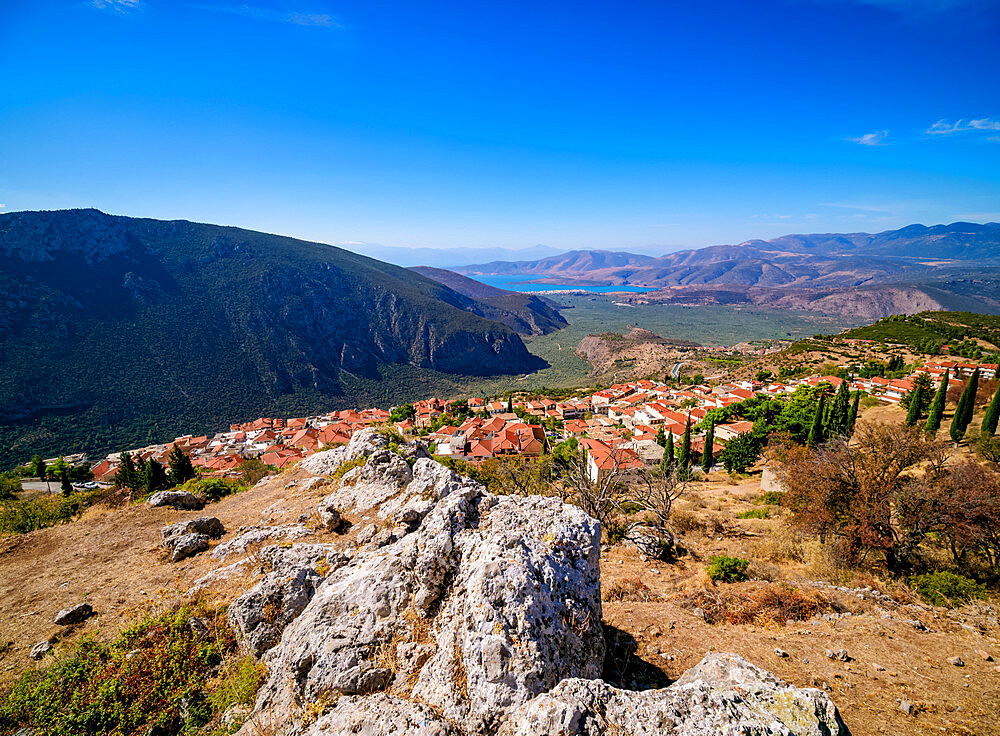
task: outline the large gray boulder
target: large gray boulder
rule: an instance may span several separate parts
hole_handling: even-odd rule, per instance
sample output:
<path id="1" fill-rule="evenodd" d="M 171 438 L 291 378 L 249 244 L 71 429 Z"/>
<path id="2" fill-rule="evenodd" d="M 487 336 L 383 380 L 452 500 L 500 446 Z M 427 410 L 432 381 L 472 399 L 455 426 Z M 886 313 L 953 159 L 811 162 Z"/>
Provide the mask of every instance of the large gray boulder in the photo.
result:
<path id="1" fill-rule="evenodd" d="M 500 732 L 500 736 L 706 736 L 751 734 L 758 736 L 850 736 L 836 708 L 825 692 L 792 687 L 734 654 L 710 654 L 667 689 L 632 691 L 619 689 L 599 680 L 567 679 L 551 690 L 512 712 Z"/>
<path id="2" fill-rule="evenodd" d="M 303 704 L 332 697 L 399 688 L 390 695 L 411 698 L 433 708 L 445 720 L 471 731 L 495 727 L 503 714 L 568 677 L 596 678 L 601 668 L 604 647 L 599 590 L 599 525 L 579 509 L 549 497 L 495 497 L 467 480 L 461 490 L 455 488 L 427 514 L 417 529 L 384 548 L 364 550 L 321 583 L 313 599 L 283 633 L 280 643 L 263 657 L 270 675 L 259 694 L 255 708 L 257 719 L 282 724 L 285 733 L 297 733 Z M 355 716 L 356 707 L 339 717 L 335 714 L 355 700 L 339 697 L 325 721 L 336 734 Z M 395 733 L 372 723 L 373 733 Z M 395 677 L 406 666 L 412 668 L 404 678 Z"/>
<path id="3" fill-rule="evenodd" d="M 176 562 L 208 549 L 211 539 L 220 537 L 224 534 L 225 530 L 220 520 L 214 517 L 200 517 L 195 519 L 176 523 L 162 528 L 161 533 L 162 544 L 170 554 L 171 562 Z"/>
<path id="4" fill-rule="evenodd" d="M 354 433 L 347 445 L 316 453 L 306 458 L 299 463 L 298 468 L 315 476 L 330 476 L 343 464 L 360 456 L 368 456 L 379 450 L 388 447 L 389 440 L 373 428 L 365 428 Z"/>
<path id="5" fill-rule="evenodd" d="M 369 456 L 365 464 L 351 469 L 342 476 L 339 489 L 323 500 L 326 502 L 335 499 L 341 509 L 362 511 L 372 509 L 399 494 L 412 481 L 412 472 L 409 464 L 397 454 L 389 450 L 378 450 Z"/>
<path id="6" fill-rule="evenodd" d="M 268 571 L 260 582 L 228 606 L 228 620 L 244 650 L 258 658 L 277 643 L 285 627 L 301 613 L 324 577 L 347 563 L 348 559 L 331 545 L 317 544 L 296 544 L 289 547 L 270 545 L 261 549 L 259 555 L 261 563 Z"/>
<path id="7" fill-rule="evenodd" d="M 250 655 L 258 657 L 277 643 L 285 627 L 301 613 L 314 594 L 323 577 L 309 568 L 301 567 L 288 574 L 278 573 L 268 573 L 260 582 L 229 605 L 227 614 L 230 625 L 236 633 L 241 646 Z"/>
<path id="8" fill-rule="evenodd" d="M 151 495 L 147 501 L 148 505 L 154 507 L 170 507 L 183 510 L 200 510 L 204 507 L 204 503 L 194 495 L 189 492 L 183 491 L 161 491 Z"/>

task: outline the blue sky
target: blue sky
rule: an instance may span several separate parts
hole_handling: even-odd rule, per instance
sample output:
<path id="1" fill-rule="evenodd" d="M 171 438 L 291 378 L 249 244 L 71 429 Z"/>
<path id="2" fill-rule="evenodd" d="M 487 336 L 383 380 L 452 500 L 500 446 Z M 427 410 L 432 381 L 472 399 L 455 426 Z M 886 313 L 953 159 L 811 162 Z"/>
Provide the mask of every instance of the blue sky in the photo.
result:
<path id="1" fill-rule="evenodd" d="M 234 3 L 223 0 L 5 0 L 0 33 L 0 201 L 3 211 L 93 206 L 117 214 L 229 224 L 334 243 L 374 243 L 407 247 L 605 248 L 654 252 L 798 232 L 879 231 L 913 223 L 1000 220 L 1000 4 L 983 0 L 756 0 L 752 2 L 373 2 L 310 0 Z"/>

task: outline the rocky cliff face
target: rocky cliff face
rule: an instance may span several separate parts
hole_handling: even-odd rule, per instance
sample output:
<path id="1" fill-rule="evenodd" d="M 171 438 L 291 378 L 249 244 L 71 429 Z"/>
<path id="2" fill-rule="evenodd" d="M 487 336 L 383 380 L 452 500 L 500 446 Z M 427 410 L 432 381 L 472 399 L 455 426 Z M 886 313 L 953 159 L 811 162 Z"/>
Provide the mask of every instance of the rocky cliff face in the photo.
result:
<path id="1" fill-rule="evenodd" d="M 0 464 L 24 459 L 35 452 L 118 449 L 125 444 L 144 440 L 155 425 L 177 432 L 202 431 L 274 411 L 316 411 L 334 408 L 350 382 L 351 404 L 400 401 L 399 386 L 385 377 L 399 371 L 486 375 L 527 373 L 545 366 L 509 327 L 466 310 L 468 298 L 416 273 L 332 247 L 227 227 L 111 216 L 94 210 L 0 213 Z"/>
<path id="2" fill-rule="evenodd" d="M 558 311 L 559 305 L 548 299 L 532 294 L 515 292 L 496 288 L 446 269 L 426 267 L 414 267 L 410 269 L 442 284 L 468 298 L 467 310 L 485 318 L 501 322 L 522 335 L 536 335 L 547 334 L 567 326 L 567 322 Z"/>
<path id="3" fill-rule="evenodd" d="M 379 521 L 361 530 L 349 546 L 298 544 L 266 547 L 257 555 L 271 566 L 267 576 L 230 607 L 230 618 L 247 651 L 261 656 L 269 675 L 239 736 L 264 733 L 303 736 L 422 734 L 469 736 L 473 734 L 592 736 L 632 734 L 798 734 L 802 736 L 848 734 L 830 698 L 822 691 L 796 689 L 734 655 L 713 654 L 665 690 L 625 691 L 599 679 L 605 653 L 599 590 L 600 527 L 579 509 L 548 497 L 498 497 L 430 460 L 418 445 L 403 458 L 387 449 L 386 440 L 371 430 L 356 434 L 348 446 L 314 455 L 300 466 L 320 480 L 349 458 L 367 457 L 365 464 L 349 471 L 319 507 Z"/>

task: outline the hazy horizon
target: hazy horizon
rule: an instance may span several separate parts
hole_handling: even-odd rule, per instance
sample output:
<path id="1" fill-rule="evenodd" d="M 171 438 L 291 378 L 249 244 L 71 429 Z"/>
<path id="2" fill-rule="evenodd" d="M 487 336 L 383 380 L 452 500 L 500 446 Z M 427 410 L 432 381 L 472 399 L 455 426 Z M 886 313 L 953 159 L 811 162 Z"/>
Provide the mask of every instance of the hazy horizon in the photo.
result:
<path id="1" fill-rule="evenodd" d="M 989 0 L 768 0 L 750 5 L 730 0 L 707 5 L 527 3 L 490 7 L 447 2 L 421 8 L 394 0 L 374 6 L 354 0 L 260 0 L 252 4 L 137 0 L 16 0 L 6 5 L 0 44 L 5 93 L 0 101 L 0 211 L 93 207 L 132 216 L 228 224 L 349 247 L 485 249 L 606 249 L 654 254 L 796 233 L 882 231 L 914 223 L 1000 220 L 1000 47 L 1000 8 Z"/>

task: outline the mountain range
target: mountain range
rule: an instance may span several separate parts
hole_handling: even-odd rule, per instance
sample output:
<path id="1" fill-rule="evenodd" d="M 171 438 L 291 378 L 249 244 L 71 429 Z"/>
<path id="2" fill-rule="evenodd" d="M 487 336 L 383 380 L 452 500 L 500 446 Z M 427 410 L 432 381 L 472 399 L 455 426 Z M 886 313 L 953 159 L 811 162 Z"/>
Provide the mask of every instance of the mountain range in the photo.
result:
<path id="1" fill-rule="evenodd" d="M 45 212 L 13 212 L 0 217 L 0 464 L 39 453 L 127 447 L 138 441 L 169 439 L 183 432 L 213 430 L 269 412 L 312 412 L 411 399 L 401 375 L 426 376 L 440 373 L 473 376 L 528 373 L 547 364 L 527 350 L 517 331 L 535 335 L 566 324 L 549 304 L 520 295 L 489 294 L 481 301 L 418 273 L 330 246 L 228 227 L 107 215 L 94 209 Z"/>
<path id="2" fill-rule="evenodd" d="M 1000 310 L 1000 223 L 954 223 L 947 225 L 915 225 L 880 233 L 789 235 L 778 238 L 674 252 L 659 257 L 623 252 L 597 251 L 573 251 L 532 261 L 497 261 L 453 269 L 465 275 L 504 275 L 525 277 L 525 282 L 576 285 L 614 285 L 645 286 L 655 291 L 628 297 L 631 301 L 759 303 L 867 318 L 888 314 L 941 308 L 983 311 Z"/>

